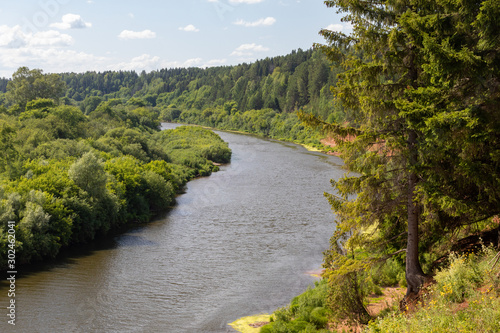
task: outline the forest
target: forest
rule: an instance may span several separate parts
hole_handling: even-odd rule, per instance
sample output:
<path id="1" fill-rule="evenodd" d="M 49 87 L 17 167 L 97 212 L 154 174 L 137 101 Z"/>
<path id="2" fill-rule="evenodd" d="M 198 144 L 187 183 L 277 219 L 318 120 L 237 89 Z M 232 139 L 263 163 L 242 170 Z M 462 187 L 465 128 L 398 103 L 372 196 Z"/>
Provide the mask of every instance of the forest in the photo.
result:
<path id="1" fill-rule="evenodd" d="M 59 74 L 66 87 L 64 95 L 58 96 L 61 104 L 78 106 L 84 114 L 89 115 L 103 102 L 115 100 L 155 110 L 159 115 L 161 121 L 199 124 L 222 129 L 245 131 L 279 139 L 285 139 L 318 146 L 320 138 L 315 131 L 305 128 L 297 116 L 297 110 L 306 110 L 330 122 L 341 121 L 345 115 L 340 104 L 335 103 L 330 88 L 337 80 L 336 76 L 340 69 L 333 66 L 322 52 L 311 49 L 305 51 L 298 49 L 287 55 L 260 60 L 250 64 L 202 69 L 198 68 L 184 68 L 164 69 L 147 73 L 121 72 L 111 72 L 63 73 Z M 8 108 L 12 100 L 7 93 L 8 79 L 1 79 L 0 84 L 0 99 Z"/>
<path id="2" fill-rule="evenodd" d="M 42 74 L 41 70 L 18 69 L 11 79 L 0 80 L 1 185 L 0 189 L 2 230 L 0 247 L 6 247 L 7 220 L 19 220 L 19 247 L 26 262 L 56 255 L 61 247 L 85 242 L 129 221 L 146 222 L 154 212 L 167 208 L 188 178 L 209 174 L 230 158 L 230 151 L 220 139 L 204 129 L 183 127 L 173 131 L 158 132 L 159 121 L 198 124 L 221 129 L 243 131 L 320 147 L 320 139 L 328 137 L 336 141 L 335 151 L 342 157 L 347 172 L 343 178 L 332 181 L 332 192 L 325 194 L 335 214 L 336 231 L 325 254 L 323 280 L 316 289 L 294 299 L 290 305 L 276 312 L 261 332 L 316 332 L 340 323 L 376 332 L 419 331 L 500 330 L 498 320 L 483 321 L 477 312 L 498 319 L 500 309 L 498 269 L 492 264 L 500 237 L 500 72 L 499 5 L 497 0 L 392 2 L 345 0 L 324 1 L 328 7 L 335 7 L 353 27 L 352 34 L 321 30 L 326 42 L 306 51 L 299 49 L 287 55 L 236 66 L 164 69 L 147 73 L 123 72 Z M 407 289 L 401 302 L 377 317 L 368 311 L 368 295 L 388 286 Z"/>
<path id="3" fill-rule="evenodd" d="M 63 104 L 59 98 L 65 93 L 66 86 L 57 74 L 44 75 L 41 70 L 20 68 L 7 86 L 7 94 L 16 102 L 0 114 L 0 147 L 2 151 L 0 162 L 0 247 L 6 254 L 8 245 L 7 221 L 18 221 L 15 242 L 17 264 L 24 264 L 54 258 L 65 248 L 85 243 L 132 225 L 149 221 L 155 215 L 174 205 L 176 194 L 182 191 L 186 182 L 194 177 L 205 176 L 218 169 L 218 164 L 230 162 L 231 152 L 226 143 L 211 131 L 196 127 L 180 127 L 174 130 L 160 131 L 160 124 L 156 110 L 114 99 L 102 103 L 88 116 L 77 106 Z M 0 267 L 7 267 L 7 258 L 2 256 Z"/>

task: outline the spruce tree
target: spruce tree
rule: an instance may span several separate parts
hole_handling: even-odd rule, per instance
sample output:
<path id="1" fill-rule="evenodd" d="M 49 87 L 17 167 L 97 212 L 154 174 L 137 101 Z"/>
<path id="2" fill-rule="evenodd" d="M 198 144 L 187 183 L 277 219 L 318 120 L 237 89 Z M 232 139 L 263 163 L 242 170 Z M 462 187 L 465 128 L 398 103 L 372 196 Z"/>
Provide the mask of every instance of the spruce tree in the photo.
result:
<path id="1" fill-rule="evenodd" d="M 336 139 L 348 170 L 356 174 L 332 182 L 337 192 L 327 196 L 337 214 L 337 231 L 326 257 L 327 270 L 345 272 L 361 270 L 373 263 L 406 251 L 407 297 L 418 293 L 426 277 L 420 263 L 420 252 L 462 225 L 493 216 L 499 210 L 499 139 L 500 125 L 498 112 L 499 84 L 499 39 L 494 32 L 498 24 L 494 15 L 498 14 L 498 1 L 468 1 L 392 0 L 386 1 L 335 0 L 324 2 L 344 15 L 343 21 L 352 24 L 352 33 L 346 34 L 325 30 L 320 31 L 327 41 L 327 45 L 315 45 L 345 70 L 332 90 L 345 109 L 351 122 L 340 124 L 329 124 L 311 116 L 302 115 L 307 122 L 321 126 Z M 354 249 L 363 248 L 370 256 L 355 260 Z M 351 259 L 341 258 L 349 249 L 353 250 Z"/>

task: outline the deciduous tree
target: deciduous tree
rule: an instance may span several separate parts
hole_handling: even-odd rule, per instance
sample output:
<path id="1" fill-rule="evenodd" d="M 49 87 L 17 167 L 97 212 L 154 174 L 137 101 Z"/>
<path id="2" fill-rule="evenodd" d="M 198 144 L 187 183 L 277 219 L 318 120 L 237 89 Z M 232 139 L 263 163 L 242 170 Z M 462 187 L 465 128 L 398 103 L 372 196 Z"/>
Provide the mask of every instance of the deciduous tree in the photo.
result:
<path id="1" fill-rule="evenodd" d="M 62 95 L 63 95 L 67 85 L 61 80 L 59 75 L 55 74 L 43 74 L 43 71 L 39 69 L 35 69 L 31 70 L 27 67 L 20 67 L 13 75 L 12 79 L 7 86 L 7 96 L 10 101 L 19 105 L 24 108 L 28 102 L 40 98 L 49 98 L 54 100 L 57 102 Z"/>

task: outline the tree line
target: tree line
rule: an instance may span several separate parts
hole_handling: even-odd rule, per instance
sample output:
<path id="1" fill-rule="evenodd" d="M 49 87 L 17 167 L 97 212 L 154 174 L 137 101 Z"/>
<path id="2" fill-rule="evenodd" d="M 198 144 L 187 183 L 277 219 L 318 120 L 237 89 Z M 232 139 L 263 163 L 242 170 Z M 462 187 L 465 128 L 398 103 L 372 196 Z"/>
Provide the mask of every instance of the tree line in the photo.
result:
<path id="1" fill-rule="evenodd" d="M 92 112 L 101 102 L 118 98 L 125 102 L 132 98 L 140 99 L 147 105 L 162 109 L 169 108 L 184 110 L 202 110 L 206 108 L 220 106 L 229 101 L 234 101 L 240 112 L 269 108 L 281 113 L 289 113 L 305 107 L 315 112 L 326 120 L 333 110 L 332 97 L 329 87 L 336 82 L 336 71 L 330 71 L 331 64 L 323 54 L 312 49 L 304 50 L 299 49 L 287 55 L 259 60 L 250 64 L 245 63 L 240 65 L 208 68 L 184 68 L 162 69 L 148 73 L 144 72 L 139 74 L 133 71 L 117 71 L 74 73 L 63 73 L 59 74 L 66 87 L 64 95 L 60 96 L 65 104 L 78 105 L 86 115 Z M 0 79 L 0 92 L 6 93 L 8 80 Z M 0 94 L 0 100 L 3 99 L 6 103 L 13 102 L 7 95 Z"/>

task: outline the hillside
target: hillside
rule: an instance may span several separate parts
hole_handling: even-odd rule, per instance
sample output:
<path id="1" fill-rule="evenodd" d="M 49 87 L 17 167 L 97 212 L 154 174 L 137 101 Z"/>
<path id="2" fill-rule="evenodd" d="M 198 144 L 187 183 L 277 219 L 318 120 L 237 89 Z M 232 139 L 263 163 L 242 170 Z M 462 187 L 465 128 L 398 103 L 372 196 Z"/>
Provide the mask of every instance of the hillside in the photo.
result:
<path id="1" fill-rule="evenodd" d="M 137 98 L 147 105 L 163 110 L 169 108 L 175 110 L 203 110 L 209 107 L 221 106 L 230 101 L 234 101 L 238 111 L 243 112 L 250 110 L 271 109 L 277 112 L 289 113 L 303 108 L 311 110 L 325 119 L 335 111 L 330 90 L 330 86 L 336 83 L 336 72 L 330 70 L 330 63 L 321 52 L 310 49 L 305 51 L 299 49 L 287 55 L 263 59 L 250 64 L 244 63 L 240 65 L 208 68 L 184 68 L 162 69 L 157 71 L 137 73 L 132 71 L 121 71 L 74 73 L 61 73 L 60 75 L 67 87 L 64 98 L 66 104 L 78 105 L 87 115 L 94 110 L 100 102 L 118 98 L 125 102 L 132 98 Z M 0 82 L 0 92 L 6 93 L 8 80 L 3 78 Z"/>

